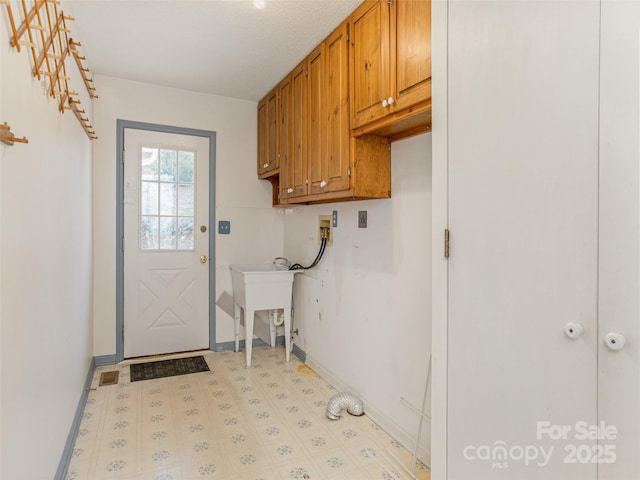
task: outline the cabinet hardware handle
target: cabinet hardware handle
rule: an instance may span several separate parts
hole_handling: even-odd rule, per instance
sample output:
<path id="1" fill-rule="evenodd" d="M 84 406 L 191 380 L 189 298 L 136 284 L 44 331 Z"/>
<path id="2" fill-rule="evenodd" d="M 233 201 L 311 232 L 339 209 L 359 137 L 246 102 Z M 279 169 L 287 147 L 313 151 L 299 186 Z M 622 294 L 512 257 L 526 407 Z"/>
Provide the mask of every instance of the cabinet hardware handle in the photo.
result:
<path id="1" fill-rule="evenodd" d="M 385 98 L 385 100 L 382 100 L 382 107 L 385 108 L 388 106 L 388 102 Z"/>
<path id="2" fill-rule="evenodd" d="M 392 98 L 394 97 L 389 97 L 388 100 L 387 99 L 389 105 L 391 105 L 396 101 Z"/>
<path id="3" fill-rule="evenodd" d="M 268 163 L 264 163 L 263 166 L 263 168 L 266 168 L 270 165 Z"/>

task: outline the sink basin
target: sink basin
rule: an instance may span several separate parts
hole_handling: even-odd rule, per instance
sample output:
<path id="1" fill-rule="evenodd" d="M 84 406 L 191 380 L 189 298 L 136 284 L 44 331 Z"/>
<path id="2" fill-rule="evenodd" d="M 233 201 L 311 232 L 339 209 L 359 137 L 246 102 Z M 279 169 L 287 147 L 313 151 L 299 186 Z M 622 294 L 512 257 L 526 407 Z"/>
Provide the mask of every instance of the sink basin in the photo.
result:
<path id="1" fill-rule="evenodd" d="M 268 265 L 262 265 L 230 265 L 234 300 L 235 340 L 235 350 L 239 352 L 239 341 L 240 319 L 244 310 L 246 363 L 248 368 L 251 364 L 251 356 L 255 310 L 261 310 L 284 309 L 285 345 L 286 361 L 290 360 L 291 305 L 294 275 L 304 270 L 292 270 L 272 264 Z M 272 332 L 275 332 L 275 325 L 271 325 Z"/>

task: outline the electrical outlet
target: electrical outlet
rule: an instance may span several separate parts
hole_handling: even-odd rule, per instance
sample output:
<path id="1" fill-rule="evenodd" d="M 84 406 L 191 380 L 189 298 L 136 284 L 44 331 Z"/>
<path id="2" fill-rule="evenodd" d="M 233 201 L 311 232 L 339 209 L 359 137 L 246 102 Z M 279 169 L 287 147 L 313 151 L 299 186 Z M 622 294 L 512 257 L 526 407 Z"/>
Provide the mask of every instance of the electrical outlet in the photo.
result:
<path id="1" fill-rule="evenodd" d="M 358 211 L 358 228 L 367 228 L 367 211 Z"/>
<path id="2" fill-rule="evenodd" d="M 333 241 L 332 215 L 318 215 L 318 244 L 321 244 L 323 234 L 323 230 L 327 231 L 326 232 L 327 238 L 326 246 L 332 246 Z"/>
<path id="3" fill-rule="evenodd" d="M 218 234 L 230 234 L 230 221 L 219 220 L 218 225 Z"/>

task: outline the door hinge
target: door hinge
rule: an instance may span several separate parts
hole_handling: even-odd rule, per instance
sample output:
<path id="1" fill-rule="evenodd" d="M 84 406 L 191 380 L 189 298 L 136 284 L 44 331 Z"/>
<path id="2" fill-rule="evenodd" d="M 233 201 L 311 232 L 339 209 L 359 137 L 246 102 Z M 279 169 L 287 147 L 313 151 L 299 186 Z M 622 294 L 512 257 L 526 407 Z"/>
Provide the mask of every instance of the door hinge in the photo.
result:
<path id="1" fill-rule="evenodd" d="M 125 250 L 125 239 L 123 235 L 122 240 L 122 252 L 126 251 Z"/>
<path id="2" fill-rule="evenodd" d="M 125 161 L 125 150 L 123 150 L 122 153 L 122 162 L 124 165 Z"/>
<path id="3" fill-rule="evenodd" d="M 347 173 L 349 177 L 350 177 L 352 173 L 351 168 L 348 168 Z"/>
<path id="4" fill-rule="evenodd" d="M 122 331 L 122 339 L 124 342 L 125 334 L 125 327 L 123 324 Z"/>
<path id="5" fill-rule="evenodd" d="M 348 34 L 347 33 L 346 38 L 347 43 L 349 43 L 350 39 L 350 35 Z"/>
<path id="6" fill-rule="evenodd" d="M 449 258 L 450 248 L 450 233 L 448 229 L 444 229 L 444 256 L 445 258 Z"/>

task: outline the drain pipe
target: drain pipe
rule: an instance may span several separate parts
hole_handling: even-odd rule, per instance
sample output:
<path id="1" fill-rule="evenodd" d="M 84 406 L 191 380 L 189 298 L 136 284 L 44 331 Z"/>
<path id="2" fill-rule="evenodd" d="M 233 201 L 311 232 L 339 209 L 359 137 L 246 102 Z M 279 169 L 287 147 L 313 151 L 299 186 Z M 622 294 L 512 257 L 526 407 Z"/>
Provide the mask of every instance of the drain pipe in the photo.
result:
<path id="1" fill-rule="evenodd" d="M 283 312 L 281 313 L 279 309 L 275 309 L 270 311 L 270 312 L 272 316 L 273 325 L 276 326 L 281 326 L 284 322 L 284 317 Z"/>

